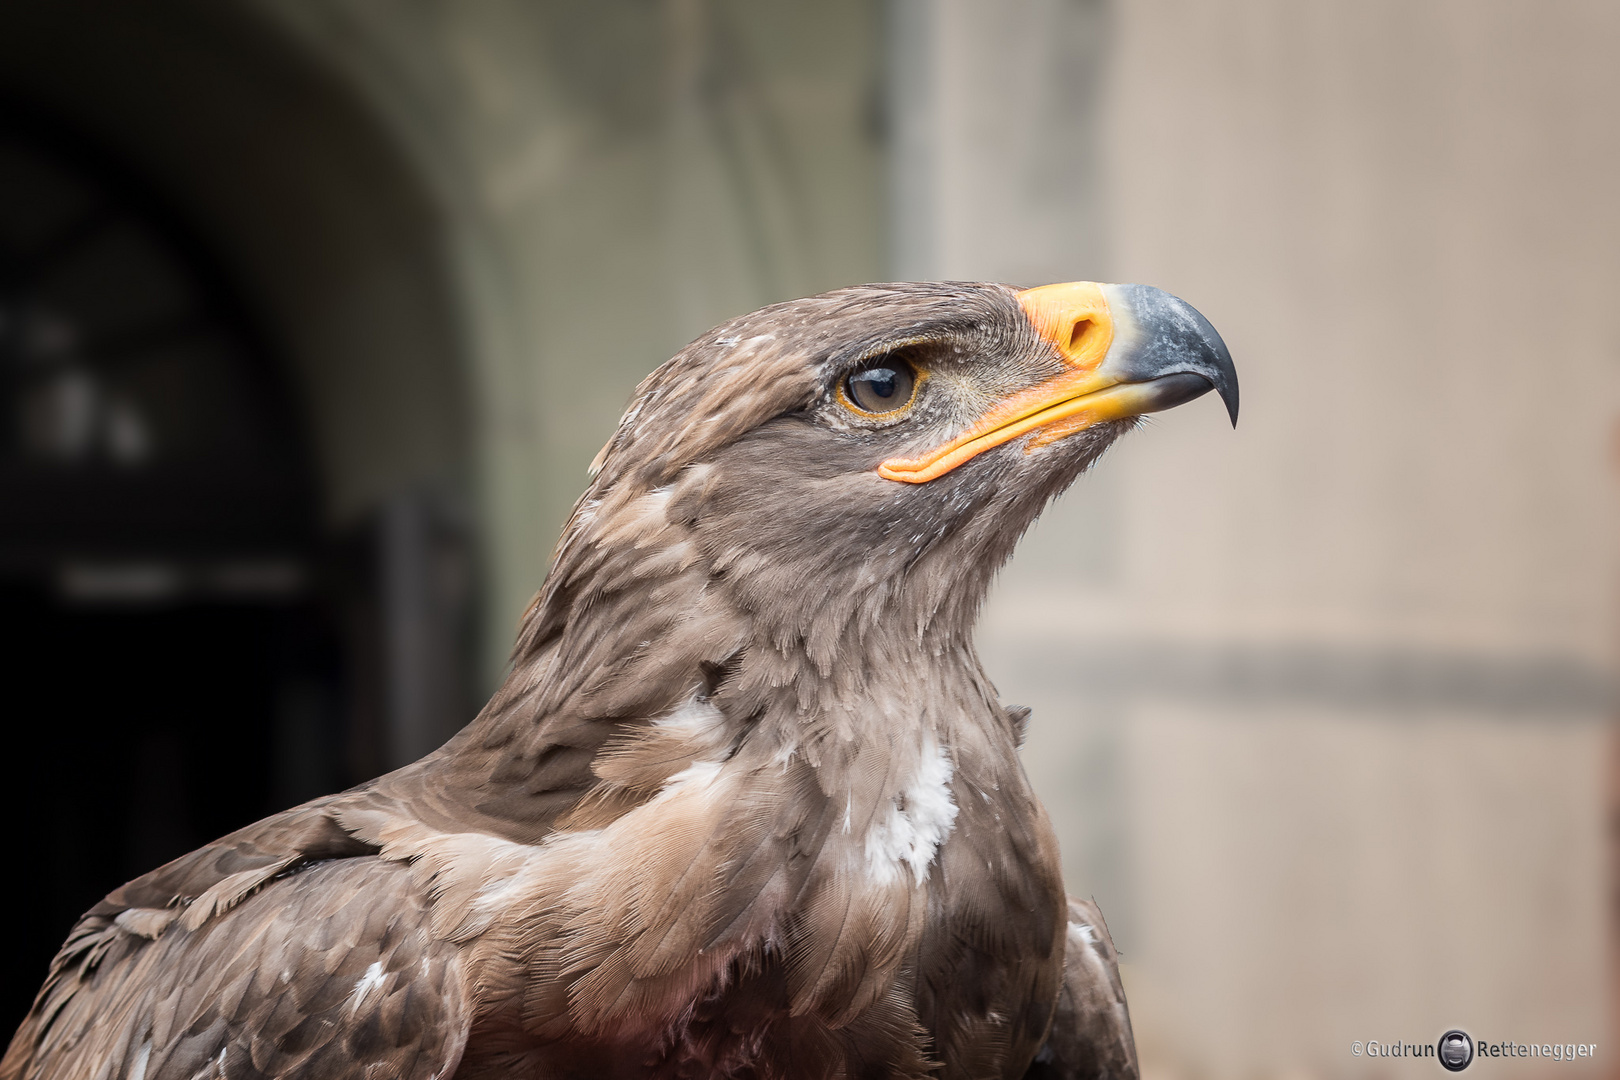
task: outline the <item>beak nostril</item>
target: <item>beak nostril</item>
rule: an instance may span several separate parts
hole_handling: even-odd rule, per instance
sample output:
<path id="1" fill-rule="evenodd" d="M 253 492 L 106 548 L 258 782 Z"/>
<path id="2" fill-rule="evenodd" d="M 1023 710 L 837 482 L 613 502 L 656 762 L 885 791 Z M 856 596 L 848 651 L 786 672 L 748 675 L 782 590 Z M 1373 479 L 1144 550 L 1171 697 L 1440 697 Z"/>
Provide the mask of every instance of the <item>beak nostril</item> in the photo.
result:
<path id="1" fill-rule="evenodd" d="M 1018 302 L 1036 333 L 1059 352 L 1069 366 L 1084 371 L 1095 369 L 1107 354 L 1112 339 L 1113 325 L 1101 286 L 1090 282 L 1071 282 L 1024 290 L 1017 294 Z"/>
<path id="2" fill-rule="evenodd" d="M 1075 321 L 1071 328 L 1068 347 L 1068 352 L 1072 355 L 1079 352 L 1081 342 L 1093 325 L 1090 318 L 1082 318 Z"/>

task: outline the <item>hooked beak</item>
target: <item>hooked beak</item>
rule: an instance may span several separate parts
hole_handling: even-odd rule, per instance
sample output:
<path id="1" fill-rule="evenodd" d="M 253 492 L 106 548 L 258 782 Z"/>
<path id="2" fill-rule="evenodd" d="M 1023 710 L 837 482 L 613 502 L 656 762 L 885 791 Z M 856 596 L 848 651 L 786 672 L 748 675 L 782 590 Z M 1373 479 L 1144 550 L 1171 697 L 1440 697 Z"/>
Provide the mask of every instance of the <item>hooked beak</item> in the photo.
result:
<path id="1" fill-rule="evenodd" d="M 1019 303 L 1040 336 L 1051 343 L 1070 370 L 1001 401 L 961 435 L 917 458 L 894 458 L 882 463 L 877 472 L 887 479 L 918 484 L 932 480 L 985 451 L 1034 431 L 1026 452 L 1105 422 L 1169 409 L 1214 390 L 1220 394 L 1235 427 L 1238 411 L 1238 382 L 1229 351 L 1210 323 L 1186 302 L 1148 285 L 1075 282 L 1029 289 L 1018 294 Z"/>

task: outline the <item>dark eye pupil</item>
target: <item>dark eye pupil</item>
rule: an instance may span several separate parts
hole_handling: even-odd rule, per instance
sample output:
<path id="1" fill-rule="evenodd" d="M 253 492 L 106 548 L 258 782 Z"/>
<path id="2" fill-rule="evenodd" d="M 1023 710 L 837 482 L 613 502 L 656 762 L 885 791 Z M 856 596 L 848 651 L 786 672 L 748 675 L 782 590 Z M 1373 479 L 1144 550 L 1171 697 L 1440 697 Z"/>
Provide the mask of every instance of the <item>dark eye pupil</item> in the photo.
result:
<path id="1" fill-rule="evenodd" d="M 871 366 L 853 374 L 846 380 L 845 391 L 852 404 L 865 412 L 882 413 L 894 411 L 909 403 L 914 382 L 914 376 L 909 365 L 890 363 Z"/>
<path id="2" fill-rule="evenodd" d="M 896 391 L 897 375 L 892 369 L 880 368 L 869 371 L 858 377 L 858 381 L 864 384 L 866 389 L 885 399 L 891 398 Z"/>

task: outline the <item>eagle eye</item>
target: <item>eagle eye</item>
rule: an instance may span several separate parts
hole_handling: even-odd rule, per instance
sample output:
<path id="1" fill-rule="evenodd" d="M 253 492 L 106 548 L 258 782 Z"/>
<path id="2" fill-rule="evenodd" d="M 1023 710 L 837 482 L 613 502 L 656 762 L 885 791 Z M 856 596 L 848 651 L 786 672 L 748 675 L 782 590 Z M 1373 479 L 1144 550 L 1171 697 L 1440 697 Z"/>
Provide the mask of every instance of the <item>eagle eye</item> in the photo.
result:
<path id="1" fill-rule="evenodd" d="M 862 367 L 845 377 L 840 387 L 840 398 L 847 407 L 864 416 L 887 417 L 906 409 L 914 399 L 918 382 L 916 370 L 908 360 L 892 355 L 870 361 Z"/>

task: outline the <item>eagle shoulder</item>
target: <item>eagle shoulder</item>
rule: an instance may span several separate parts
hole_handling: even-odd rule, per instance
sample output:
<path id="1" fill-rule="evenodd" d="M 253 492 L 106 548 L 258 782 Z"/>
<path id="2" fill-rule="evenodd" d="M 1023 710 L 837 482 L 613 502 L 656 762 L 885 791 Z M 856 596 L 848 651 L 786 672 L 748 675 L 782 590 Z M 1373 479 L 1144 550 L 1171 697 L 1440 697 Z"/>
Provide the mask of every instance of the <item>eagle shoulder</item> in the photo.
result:
<path id="1" fill-rule="evenodd" d="M 149 908 L 128 908 L 117 916 L 87 916 L 64 952 L 79 947 L 79 964 L 55 973 L 0 1065 L 3 1080 L 30 1080 L 63 1074 L 173 1080 L 212 1077 L 342 1078 L 381 1075 L 419 1080 L 450 1074 L 465 1048 L 471 1013 L 460 949 L 432 933 L 430 905 L 402 864 L 370 857 L 326 860 L 269 883 L 192 927 L 182 914 L 160 926 L 141 925 Z"/>
<path id="2" fill-rule="evenodd" d="M 247 1046 L 259 1058 L 291 1031 L 268 1027 L 244 1043 L 240 1037 L 262 1019 L 252 1015 L 277 987 L 261 983 L 270 960 L 300 980 L 295 991 L 307 1001 L 317 985 L 357 985 L 373 963 L 381 976 L 396 970 L 401 948 L 442 952 L 425 939 L 410 945 L 394 928 L 428 920 L 427 899 L 413 891 L 402 868 L 375 858 L 379 848 L 355 837 L 332 817 L 336 797 L 314 801 L 248 826 L 137 878 L 111 893 L 80 919 L 53 961 L 48 977 L 0 1065 L 0 1080 L 53 1075 L 53 1063 L 98 1061 L 116 1075 L 166 1076 L 167 1061 L 190 1063 L 174 1076 L 208 1076 L 214 1057 L 192 1059 L 203 1042 L 228 1065 L 233 1046 Z M 351 1012 L 347 1025 L 366 1020 L 367 1009 L 383 1007 L 384 996 Z M 328 1015 L 319 1022 L 337 1032 L 345 1018 Z M 326 919 L 319 934 L 308 935 L 312 919 Z M 370 927 L 384 911 L 397 922 Z M 201 986 L 212 986 L 218 993 L 198 998 Z M 427 967 L 449 964 L 448 953 Z M 425 1004 L 418 1002 L 403 1011 L 420 1012 Z"/>

